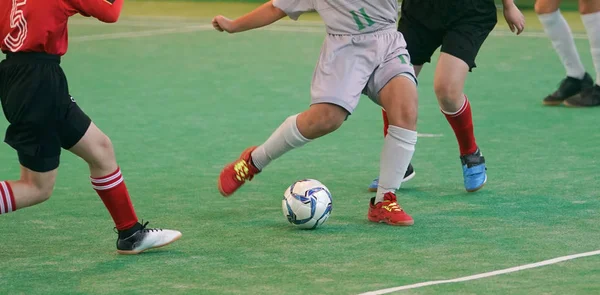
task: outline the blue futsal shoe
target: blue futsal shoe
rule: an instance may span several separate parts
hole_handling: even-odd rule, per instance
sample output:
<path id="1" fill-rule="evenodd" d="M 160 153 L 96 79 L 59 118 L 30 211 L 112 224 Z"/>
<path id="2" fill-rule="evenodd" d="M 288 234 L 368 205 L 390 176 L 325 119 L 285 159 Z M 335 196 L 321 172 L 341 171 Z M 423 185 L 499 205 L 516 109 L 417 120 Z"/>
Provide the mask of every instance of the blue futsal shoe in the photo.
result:
<path id="1" fill-rule="evenodd" d="M 416 174 L 412 165 L 412 164 L 409 163 L 409 165 L 405 174 L 402 182 L 406 182 L 413 178 L 415 175 Z M 369 185 L 368 190 L 368 191 L 373 192 L 377 192 L 378 184 L 378 178 L 377 178 L 373 180 L 373 182 Z"/>
<path id="2" fill-rule="evenodd" d="M 478 148 L 474 154 L 465 155 L 460 157 L 462 165 L 464 180 L 464 185 L 467 192 L 474 192 L 482 188 L 485 184 L 487 180 L 485 160 L 481 152 Z"/>

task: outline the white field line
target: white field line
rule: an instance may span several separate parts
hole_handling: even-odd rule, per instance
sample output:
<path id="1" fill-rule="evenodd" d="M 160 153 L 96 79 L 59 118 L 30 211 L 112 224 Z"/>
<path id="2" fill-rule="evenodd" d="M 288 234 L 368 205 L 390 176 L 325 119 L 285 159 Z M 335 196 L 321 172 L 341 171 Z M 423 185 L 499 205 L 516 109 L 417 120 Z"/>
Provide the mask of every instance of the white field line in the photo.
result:
<path id="1" fill-rule="evenodd" d="M 442 134 L 438 134 L 422 133 L 418 133 L 417 136 L 419 137 L 430 138 L 434 138 L 441 137 L 444 135 Z"/>
<path id="2" fill-rule="evenodd" d="M 594 251 L 559 257 L 535 263 L 528 264 L 510 268 L 478 274 L 454 279 L 431 281 L 408 285 L 384 289 L 362 293 L 359 295 L 375 295 L 386 294 L 399 291 L 424 287 L 428 286 L 452 283 L 462 282 L 474 280 L 505 274 L 554 264 L 570 260 L 597 255 L 600 255 L 600 250 Z"/>

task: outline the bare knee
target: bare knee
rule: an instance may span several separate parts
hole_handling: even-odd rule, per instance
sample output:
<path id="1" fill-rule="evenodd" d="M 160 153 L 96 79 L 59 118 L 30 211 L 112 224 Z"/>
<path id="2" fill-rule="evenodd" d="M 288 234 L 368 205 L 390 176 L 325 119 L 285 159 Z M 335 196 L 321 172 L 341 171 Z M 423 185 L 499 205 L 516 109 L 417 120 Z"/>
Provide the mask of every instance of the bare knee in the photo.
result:
<path id="1" fill-rule="evenodd" d="M 115 158 L 113 145 L 109 137 L 102 133 L 100 133 L 90 139 L 86 142 L 85 153 L 78 153 L 79 156 L 87 162 L 91 169 L 110 170 L 114 167 Z"/>
<path id="2" fill-rule="evenodd" d="M 113 145 L 109 137 L 102 133 L 101 133 L 88 140 L 87 138 L 85 149 L 82 149 L 83 152 L 78 152 L 77 154 L 88 163 L 91 171 L 96 171 L 101 174 L 105 174 L 110 173 L 116 169 L 116 162 Z"/>
<path id="3" fill-rule="evenodd" d="M 315 129 L 325 134 L 330 133 L 338 129 L 343 123 L 347 115 L 347 113 L 339 111 L 342 109 L 338 106 L 327 104 L 322 104 L 318 109 L 318 111 L 314 112 L 311 117 L 312 124 Z"/>
<path id="4" fill-rule="evenodd" d="M 94 149 L 95 150 L 91 157 L 90 157 L 89 161 L 86 160 L 90 166 L 95 168 L 102 169 L 107 167 L 105 166 L 112 166 L 112 163 L 115 162 L 114 149 L 112 142 L 108 136 L 103 134 L 97 138 Z"/>
<path id="5" fill-rule="evenodd" d="M 543 14 L 547 14 L 555 12 L 559 9 L 560 1 L 561 0 L 537 0 L 534 7 L 536 14 L 540 15 Z"/>
<path id="6" fill-rule="evenodd" d="M 388 119 L 390 125 L 396 126 L 410 130 L 416 130 L 418 111 L 418 96 L 415 83 L 406 77 L 400 76 L 391 80 L 379 93 L 381 104 L 386 111 Z"/>
<path id="7" fill-rule="evenodd" d="M 600 1 L 596 0 L 579 0 L 579 10 L 580 14 L 586 14 L 595 13 L 600 11 Z"/>
<path id="8" fill-rule="evenodd" d="M 452 112 L 457 111 L 462 105 L 464 98 L 463 89 L 462 85 L 452 83 L 442 82 L 444 81 L 438 82 L 434 83 L 434 90 L 440 106 L 442 110 Z"/>
<path id="9" fill-rule="evenodd" d="M 416 130 L 416 127 L 418 118 L 417 106 L 414 108 L 400 108 L 395 111 L 388 112 L 388 120 L 391 125 L 400 127 L 405 129 L 412 130 Z"/>
<path id="10" fill-rule="evenodd" d="M 53 192 L 54 187 L 54 183 L 50 183 L 52 184 L 45 184 L 41 186 L 36 186 L 37 191 L 38 199 L 41 202 L 47 201 L 51 196 Z"/>
<path id="11" fill-rule="evenodd" d="M 328 107 L 327 111 L 323 112 L 321 117 L 317 118 L 317 123 L 321 131 L 328 133 L 332 132 L 338 129 L 342 125 L 344 121 L 346 116 L 345 114 L 341 116 L 339 112 Z"/>
<path id="12" fill-rule="evenodd" d="M 31 203 L 35 204 L 44 202 L 48 200 L 52 195 L 55 183 L 55 178 L 49 177 L 51 178 L 37 179 L 34 177 L 23 177 L 20 182 L 25 185 L 28 192 L 24 194 L 31 198 Z"/>
<path id="13" fill-rule="evenodd" d="M 87 162 L 93 177 L 106 175 L 113 172 L 117 169 L 117 166 L 112 143 L 110 139 L 92 122 L 82 139 L 74 146 L 69 150 Z"/>
<path id="14" fill-rule="evenodd" d="M 108 136 L 104 135 L 100 137 L 99 136 L 97 143 L 99 150 L 100 150 L 104 153 L 108 154 L 112 154 L 114 149 L 113 146 L 112 142 Z"/>
<path id="15" fill-rule="evenodd" d="M 310 109 L 299 115 L 297 121 L 298 128 L 302 135 L 307 138 L 312 139 L 328 134 L 338 129 L 344 122 L 348 114 L 346 110 L 339 106 L 331 104 L 324 103 L 322 104 L 316 104 L 311 106 Z"/>

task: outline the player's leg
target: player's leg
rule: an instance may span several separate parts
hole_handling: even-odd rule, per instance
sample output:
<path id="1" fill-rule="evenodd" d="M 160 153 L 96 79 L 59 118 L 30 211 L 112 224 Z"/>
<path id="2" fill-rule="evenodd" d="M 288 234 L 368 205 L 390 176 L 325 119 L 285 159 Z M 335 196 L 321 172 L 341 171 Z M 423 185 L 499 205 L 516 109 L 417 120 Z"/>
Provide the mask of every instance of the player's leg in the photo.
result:
<path id="1" fill-rule="evenodd" d="M 386 60 L 372 73 L 364 93 L 372 100 L 386 109 L 389 125 L 381 154 L 379 180 L 376 195 L 371 199 L 368 214 L 368 219 L 373 222 L 384 222 L 391 225 L 412 225 L 415 221 L 397 204 L 396 190 L 400 188 L 404 174 L 413 156 L 417 139 L 416 129 L 418 101 L 416 77 L 412 66 L 401 34 L 381 35 L 376 41 L 394 50 L 386 53 Z"/>
<path id="2" fill-rule="evenodd" d="M 398 25 L 398 31 L 403 35 L 410 58 L 414 68 L 415 75 L 418 76 L 424 64 L 431 62 L 431 57 L 437 48 L 441 45 L 443 36 L 442 25 L 439 18 L 431 18 L 430 21 L 422 21 L 430 18 L 425 16 L 437 15 L 439 11 L 429 6 L 428 1 L 402 1 L 401 16 Z M 402 181 L 406 182 L 413 178 L 416 174 L 413 167 L 410 163 Z M 384 138 L 387 134 L 389 124 L 385 109 L 382 110 Z M 377 192 L 379 178 L 375 178 L 368 187 L 368 191 Z"/>
<path id="3" fill-rule="evenodd" d="M 584 89 L 591 87 L 593 85 L 593 81 L 590 75 L 586 73 L 584 66 L 577 51 L 571 29 L 561 13 L 559 7 L 561 0 L 537 0 L 535 4 L 535 11 L 566 71 L 566 78 L 563 79 L 558 89 L 543 99 L 543 104 L 551 106 L 562 104 L 565 100 L 578 94 Z"/>
<path id="4" fill-rule="evenodd" d="M 20 179 L 13 181 L 0 181 L 0 215 L 28 207 L 41 203 L 49 199 L 53 191 L 58 170 L 60 150 L 60 144 L 54 135 L 52 128 L 37 128 L 30 126 L 17 127 L 19 123 L 11 123 L 7 131 L 6 141 L 17 150 L 19 160 L 21 167 Z M 39 151 L 32 153 L 32 147 Z"/>
<path id="5" fill-rule="evenodd" d="M 459 147 L 461 163 L 462 163 L 465 189 L 471 193 L 481 188 L 487 180 L 485 160 L 480 151 L 476 142 L 474 131 L 471 108 L 469 101 L 464 93 L 464 86 L 469 69 L 469 65 L 465 61 L 450 54 L 442 52 L 436 67 L 434 82 L 434 89 L 442 112 L 452 128 L 456 137 Z"/>
<path id="6" fill-rule="evenodd" d="M 340 127 L 357 105 L 361 92 L 369 77 L 363 77 L 358 74 L 372 71 L 372 69 L 360 69 L 364 65 L 356 62 L 354 46 L 348 46 L 348 40 L 344 37 L 338 37 L 328 36 L 323 45 L 320 58 L 315 70 L 311 87 L 311 105 L 309 109 L 299 114 L 287 118 L 264 143 L 257 147 L 250 147 L 241 154 L 240 158 L 224 167 L 220 174 L 218 181 L 219 192 L 224 196 L 230 196 L 246 182 L 250 180 L 271 162 L 287 152 L 304 145 L 312 140 L 332 132 Z M 344 75 L 331 75 L 332 72 L 344 73 Z M 336 51 L 335 55 L 329 54 Z"/>
<path id="7" fill-rule="evenodd" d="M 4 214 L 12 212 L 18 209 L 22 209 L 28 207 L 41 203 L 49 199 L 53 191 L 54 186 L 57 173 L 57 169 L 45 172 L 37 172 L 25 167 L 21 165 L 21 175 L 19 180 L 11 181 L 0 181 L 0 214 Z"/>
<path id="8" fill-rule="evenodd" d="M 417 119 L 417 115 L 418 97 L 414 78 L 407 75 L 398 75 L 387 83 L 385 87 L 379 92 L 379 99 L 382 106 L 387 110 L 387 114 L 390 125 L 386 136 L 380 162 L 380 180 L 376 196 L 374 201 L 379 202 L 383 201 L 384 195 L 389 192 L 395 193 L 395 190 L 399 188 L 401 184 L 403 173 L 409 164 L 412 157 L 417 139 L 416 127 Z"/>
<path id="9" fill-rule="evenodd" d="M 329 103 L 320 103 L 316 104 L 312 104 L 309 109 L 299 114 L 287 118 L 284 122 L 273 134 L 269 139 L 259 146 L 251 153 L 252 165 L 260 171 L 269 164 L 273 160 L 278 158 L 285 153 L 295 148 L 300 147 L 312 140 L 321 137 L 338 129 L 343 123 L 349 114 L 349 112 L 341 106 Z"/>
<path id="10" fill-rule="evenodd" d="M 49 199 L 53 190 L 57 173 L 57 168 L 46 172 L 37 172 L 21 165 L 21 175 L 19 180 L 10 181 L 0 181 L 0 214 L 5 214 L 41 203 Z"/>
<path id="11" fill-rule="evenodd" d="M 584 89 L 577 95 L 564 101 L 566 106 L 578 106 L 583 107 L 600 106 L 600 1 L 596 0 L 579 0 L 579 8 L 582 20 L 586 29 L 591 49 L 591 53 L 596 73 L 596 80 L 594 86 L 589 88 Z"/>
<path id="12" fill-rule="evenodd" d="M 412 164 L 409 164 L 403 178 L 403 182 L 407 182 L 415 177 L 416 173 Z M 389 122 L 386 111 L 382 107 L 383 129 L 384 139 L 387 135 L 389 126 Z M 380 177 L 376 177 L 371 183 L 368 187 L 368 191 L 372 192 L 376 192 L 378 188 L 379 178 Z M 414 65 L 414 70 L 417 77 L 421 70 L 424 65 Z"/>
<path id="13" fill-rule="evenodd" d="M 50 63 L 40 64 L 36 62 L 39 54 L 16 53 L 8 53 L 6 58 L 0 65 L 0 97 L 2 108 L 9 125 L 6 131 L 5 142 L 17 151 L 19 162 L 21 166 L 20 180 L 0 181 L 0 214 L 8 213 L 44 202 L 51 196 L 54 187 L 60 155 L 60 141 L 57 135 L 53 118 L 56 112 L 54 97 L 55 90 L 51 79 L 57 66 Z"/>
<path id="14" fill-rule="evenodd" d="M 118 232 L 117 251 L 121 254 L 137 254 L 149 249 L 161 247 L 170 244 L 181 237 L 181 233 L 173 230 L 146 228 L 147 223 L 143 224 L 139 223 L 120 169 L 117 164 L 112 144 L 109 138 L 73 103 L 69 109 L 67 117 L 61 127 L 61 134 L 63 147 L 86 161 L 89 167 L 92 186 L 99 196 L 112 217 Z"/>
<path id="15" fill-rule="evenodd" d="M 414 224 L 413 218 L 401 208 L 397 201 L 396 190 L 400 188 L 405 173 L 414 153 L 417 137 L 416 129 L 418 97 L 414 78 L 403 75 L 399 75 L 392 79 L 379 93 L 380 104 L 387 110 L 387 116 L 390 124 L 385 138 L 380 160 L 380 172 L 376 196 L 371 199 L 368 216 L 369 220 L 375 222 L 384 222 L 388 224 L 405 226 Z"/>
<path id="16" fill-rule="evenodd" d="M 226 166 L 222 171 L 219 177 L 218 186 L 219 190 L 223 196 L 228 196 L 232 194 L 243 185 L 245 181 L 250 180 L 270 163 L 284 154 L 296 148 L 299 148 L 312 140 L 325 135 L 334 131 L 340 127 L 349 114 L 347 110 L 337 105 L 328 103 L 319 103 L 311 105 L 309 109 L 301 113 L 288 117 L 272 134 L 264 143 L 257 147 L 250 147 L 243 152 L 239 159 Z"/>
<path id="17" fill-rule="evenodd" d="M 464 60 L 447 53 L 441 52 L 435 71 L 434 78 L 434 90 L 443 114 L 455 114 L 464 107 L 467 100 L 464 94 L 464 86 L 470 67 Z M 475 145 L 473 141 L 469 140 L 464 142 L 461 147 L 461 152 L 473 152 Z M 462 144 L 459 139 L 459 146 Z"/>
<path id="18" fill-rule="evenodd" d="M 387 137 L 388 126 L 389 128 L 389 122 L 386 111 L 382 108 L 383 127 L 383 131 L 384 139 L 386 135 Z M 413 65 L 415 76 L 418 77 L 421 70 L 422 70 L 423 66 L 424 65 Z M 408 181 L 414 177 L 414 171 L 410 176 L 410 179 L 406 179 L 407 176 L 409 176 L 409 175 L 405 175 L 405 177 L 404 181 Z M 377 178 L 374 182 L 376 185 L 376 183 Z M 408 174 L 408 169 L 407 172 Z"/>
<path id="19" fill-rule="evenodd" d="M 475 59 L 484 42 L 497 23 L 496 7 L 493 1 L 483 1 L 475 3 L 472 7 L 463 7 L 468 11 L 449 29 L 444 38 L 441 50 L 441 54 L 436 68 L 434 80 L 434 89 L 442 112 L 454 131 L 459 147 L 460 157 L 463 173 L 465 189 L 469 192 L 474 192 L 483 187 L 487 180 L 485 160 L 475 140 L 471 108 L 469 101 L 464 93 L 464 86 L 468 72 L 476 66 Z"/>

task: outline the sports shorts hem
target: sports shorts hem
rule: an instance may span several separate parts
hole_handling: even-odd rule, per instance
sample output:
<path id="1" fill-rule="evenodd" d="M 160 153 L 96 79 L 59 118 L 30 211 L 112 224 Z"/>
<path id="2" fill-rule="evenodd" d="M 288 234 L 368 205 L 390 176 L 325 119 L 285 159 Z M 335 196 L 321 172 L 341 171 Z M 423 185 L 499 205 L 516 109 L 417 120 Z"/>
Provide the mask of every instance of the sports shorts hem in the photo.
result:
<path id="1" fill-rule="evenodd" d="M 477 67 L 472 55 L 473 54 L 468 53 L 460 54 L 462 53 L 453 52 L 453 50 L 450 50 L 442 48 L 441 50 L 440 48 L 440 52 L 442 52 L 457 58 L 461 60 L 466 63 L 469 68 L 469 72 L 472 72 L 473 69 Z"/>
<path id="2" fill-rule="evenodd" d="M 312 99 L 311 104 L 311 105 L 325 103 L 332 104 L 341 107 L 346 110 L 349 114 L 352 114 L 355 108 L 356 107 L 353 107 L 349 104 L 338 98 L 330 97 L 325 97 L 327 98 L 322 98 Z"/>
<path id="3" fill-rule="evenodd" d="M 417 77 L 413 74 L 409 72 L 402 72 L 400 73 L 399 73 L 390 77 L 382 86 L 377 92 L 378 93 L 386 86 L 388 85 L 391 80 L 399 76 L 403 76 L 407 78 L 413 82 L 416 86 L 418 86 L 418 82 Z"/>
<path id="4" fill-rule="evenodd" d="M 87 132 L 92 122 L 91 118 L 80 109 L 78 105 L 73 105 L 70 111 L 75 113 L 71 116 L 70 127 L 71 129 L 69 133 L 64 136 L 61 140 L 61 147 L 66 150 L 70 149 L 80 141 Z"/>
<path id="5" fill-rule="evenodd" d="M 35 156 L 31 156 L 21 152 L 17 151 L 19 162 L 22 166 L 36 172 L 42 173 L 51 171 L 56 169 L 59 167 L 60 159 L 60 155 L 51 157 L 42 158 Z"/>

